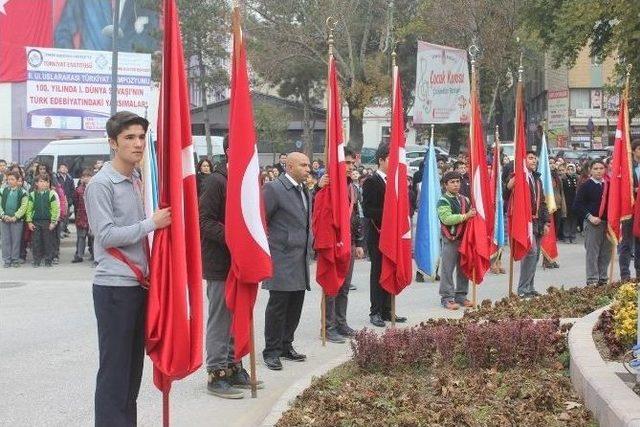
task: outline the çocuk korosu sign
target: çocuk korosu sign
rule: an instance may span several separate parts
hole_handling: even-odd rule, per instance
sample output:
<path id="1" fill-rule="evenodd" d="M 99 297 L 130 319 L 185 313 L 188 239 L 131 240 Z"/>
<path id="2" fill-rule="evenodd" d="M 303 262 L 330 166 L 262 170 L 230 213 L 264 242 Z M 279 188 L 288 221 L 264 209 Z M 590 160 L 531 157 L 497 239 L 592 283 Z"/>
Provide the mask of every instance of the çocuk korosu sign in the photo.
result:
<path id="1" fill-rule="evenodd" d="M 413 122 L 419 124 L 469 123 L 470 117 L 470 88 L 467 55 L 466 51 L 449 47 L 418 41 L 417 68 Z"/>
<path id="2" fill-rule="evenodd" d="M 103 131 L 111 109 L 111 52 L 103 51 L 77 50 L 27 47 L 27 73 L 28 77 L 26 85 L 27 105 L 27 126 L 31 128 L 49 129 L 93 130 Z M 150 100 L 151 70 L 151 56 L 146 54 L 120 52 L 118 60 L 118 87 L 117 91 L 118 110 L 127 110 L 144 116 Z"/>

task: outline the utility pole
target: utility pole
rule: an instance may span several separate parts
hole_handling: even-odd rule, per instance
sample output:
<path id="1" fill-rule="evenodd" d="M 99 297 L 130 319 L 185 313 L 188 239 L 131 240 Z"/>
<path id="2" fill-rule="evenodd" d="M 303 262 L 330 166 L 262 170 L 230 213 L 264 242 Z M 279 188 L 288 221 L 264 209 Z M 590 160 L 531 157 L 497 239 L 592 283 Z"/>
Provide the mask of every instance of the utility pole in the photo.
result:
<path id="1" fill-rule="evenodd" d="M 120 6 L 121 0 L 115 0 L 113 11 L 113 20 L 112 43 L 112 61 L 111 84 L 111 115 L 113 116 L 117 111 L 117 93 L 118 61 L 118 41 L 120 30 Z"/>

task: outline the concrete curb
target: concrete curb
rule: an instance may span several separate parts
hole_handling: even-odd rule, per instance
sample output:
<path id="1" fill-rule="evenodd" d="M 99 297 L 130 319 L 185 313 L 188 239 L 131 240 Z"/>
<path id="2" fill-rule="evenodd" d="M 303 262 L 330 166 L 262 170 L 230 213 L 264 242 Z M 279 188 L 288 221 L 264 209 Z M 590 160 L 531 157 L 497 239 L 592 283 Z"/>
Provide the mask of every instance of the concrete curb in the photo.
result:
<path id="1" fill-rule="evenodd" d="M 274 426 L 282 416 L 283 413 L 288 410 L 293 400 L 307 388 L 310 386 L 314 377 L 319 377 L 336 367 L 350 360 L 352 356 L 350 352 L 338 357 L 332 360 L 307 374 L 299 379 L 285 391 L 273 406 L 271 412 L 262 420 L 261 427 L 269 427 Z"/>
<path id="2" fill-rule="evenodd" d="M 633 392 L 616 374 L 609 369 L 596 348 L 592 335 L 592 331 L 601 313 L 610 307 L 606 306 L 593 312 L 577 321 L 569 332 L 568 341 L 570 356 L 570 375 L 573 386 L 579 395 L 584 399 L 586 407 L 591 410 L 601 426 L 606 427 L 620 427 L 625 426 L 640 427 L 640 397 Z"/>

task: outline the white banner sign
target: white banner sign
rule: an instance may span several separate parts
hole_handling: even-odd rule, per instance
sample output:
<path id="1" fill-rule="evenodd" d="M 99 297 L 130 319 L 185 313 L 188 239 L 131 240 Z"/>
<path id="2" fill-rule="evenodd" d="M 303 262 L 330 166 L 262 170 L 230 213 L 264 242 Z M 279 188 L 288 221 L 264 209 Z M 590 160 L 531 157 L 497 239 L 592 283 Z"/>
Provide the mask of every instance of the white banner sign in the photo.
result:
<path id="1" fill-rule="evenodd" d="M 569 90 L 562 90 L 560 91 L 548 91 L 548 129 L 553 130 L 558 130 L 567 131 L 569 127 Z"/>
<path id="2" fill-rule="evenodd" d="M 111 86 L 111 53 L 106 51 L 73 50 L 27 47 L 27 69 L 28 73 L 27 88 L 27 126 L 32 128 L 86 130 L 104 131 L 106 122 L 110 116 Z M 144 116 L 150 100 L 151 78 L 151 58 L 150 54 L 128 53 L 119 53 L 118 70 L 117 109 L 130 111 Z"/>
<path id="3" fill-rule="evenodd" d="M 417 68 L 413 123 L 420 124 L 469 123 L 470 119 L 470 85 L 467 58 L 467 51 L 418 41 Z"/>

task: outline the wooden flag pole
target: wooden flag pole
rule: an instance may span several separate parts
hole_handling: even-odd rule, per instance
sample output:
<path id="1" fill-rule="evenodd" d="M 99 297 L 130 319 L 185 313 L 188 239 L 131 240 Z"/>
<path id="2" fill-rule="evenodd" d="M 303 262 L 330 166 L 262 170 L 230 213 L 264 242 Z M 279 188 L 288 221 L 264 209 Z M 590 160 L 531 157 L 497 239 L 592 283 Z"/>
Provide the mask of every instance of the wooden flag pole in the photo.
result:
<path id="1" fill-rule="evenodd" d="M 396 326 L 396 296 L 392 294 L 391 297 L 391 326 L 394 327 Z"/>
<path id="2" fill-rule="evenodd" d="M 255 348 L 254 329 L 254 325 L 253 316 L 252 314 L 250 324 L 250 369 L 251 391 L 251 398 L 257 398 L 257 382 L 256 361 Z"/>
<path id="3" fill-rule="evenodd" d="M 509 250 L 510 248 L 509 273 L 509 283 L 508 281 L 509 294 L 510 298 L 513 294 L 513 271 L 514 267 L 513 246 L 513 239 L 509 239 L 510 241 L 510 245 Z"/>
<path id="4" fill-rule="evenodd" d="M 323 290 L 321 304 L 321 331 L 322 347 L 326 346 L 326 295 Z"/>
<path id="5" fill-rule="evenodd" d="M 611 259 L 609 269 L 608 282 L 606 283 L 611 284 L 613 280 L 613 276 L 615 261 L 617 249 L 617 244 L 613 244 L 615 245 L 612 245 L 611 254 Z"/>
<path id="6" fill-rule="evenodd" d="M 477 307 L 477 284 L 474 279 L 472 282 L 472 301 L 474 309 Z"/>

